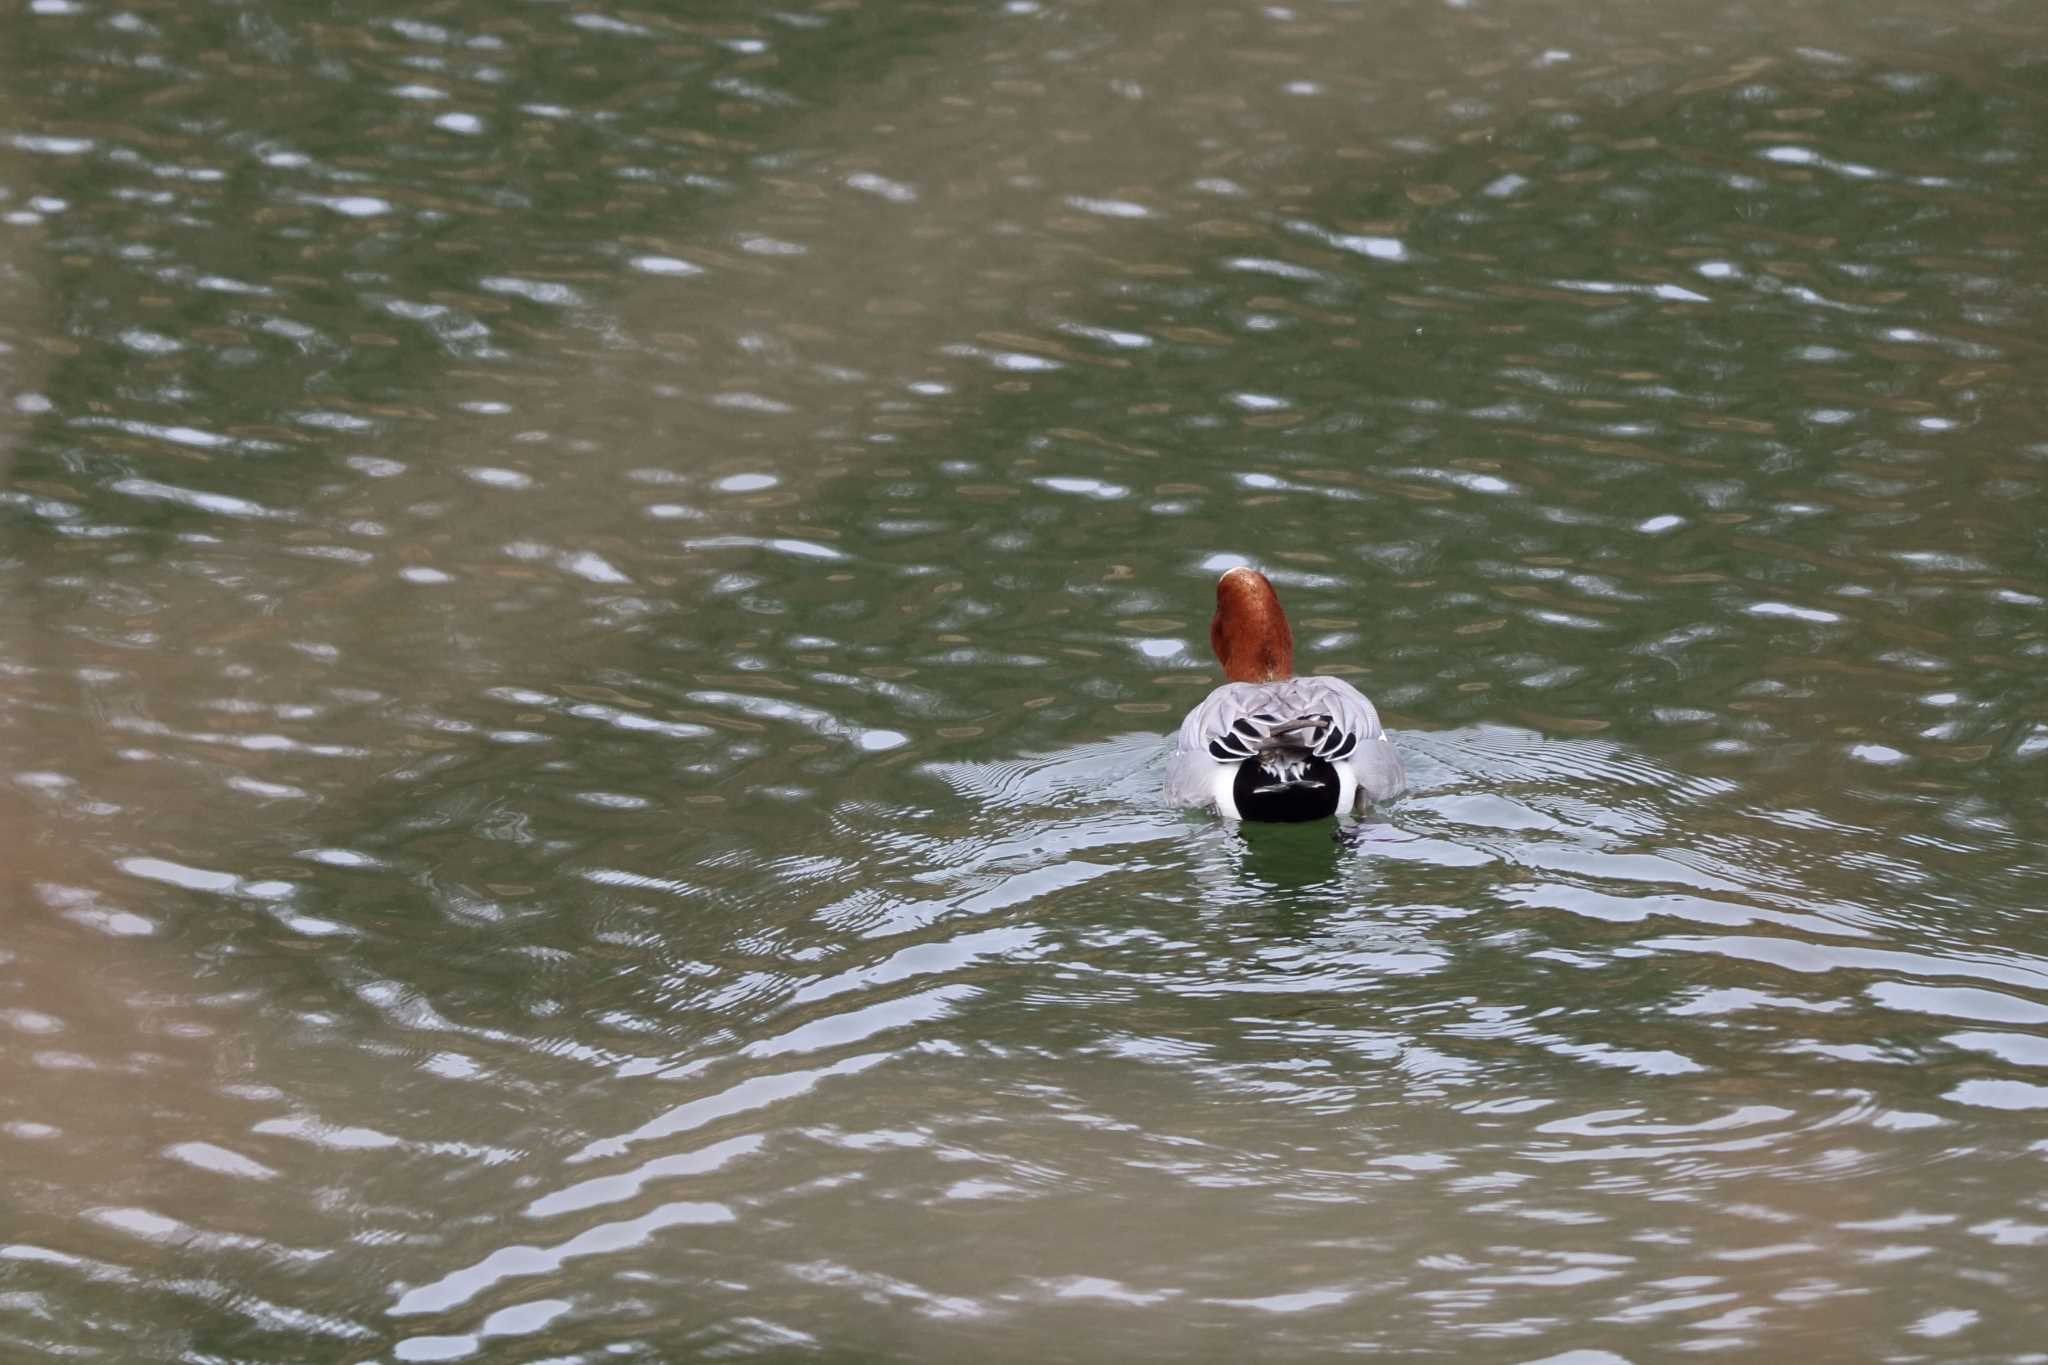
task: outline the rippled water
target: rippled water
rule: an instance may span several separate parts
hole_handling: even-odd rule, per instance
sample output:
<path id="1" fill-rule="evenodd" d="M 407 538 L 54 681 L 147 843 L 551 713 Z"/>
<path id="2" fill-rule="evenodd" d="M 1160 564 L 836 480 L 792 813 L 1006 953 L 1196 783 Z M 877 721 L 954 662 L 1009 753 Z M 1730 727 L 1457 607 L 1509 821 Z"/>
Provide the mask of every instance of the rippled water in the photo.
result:
<path id="1" fill-rule="evenodd" d="M 0 876 L 0 1355 L 130 1361 L 869 1359 L 1660 1359 L 1682 1350 L 1755 1358 L 2041 1360 L 2048 1217 L 2048 722 L 2042 339 L 2048 318 L 2048 20 L 2026 2 L 1085 4 L 339 8 L 34 0 L 0 21 Z M 1162 806 L 1163 734 L 1213 680 L 1204 642 L 1215 572 L 1249 557 L 1282 585 L 1307 665 L 1355 679 L 1394 726 L 1415 787 L 1347 849 L 1321 829 L 1236 830 Z"/>

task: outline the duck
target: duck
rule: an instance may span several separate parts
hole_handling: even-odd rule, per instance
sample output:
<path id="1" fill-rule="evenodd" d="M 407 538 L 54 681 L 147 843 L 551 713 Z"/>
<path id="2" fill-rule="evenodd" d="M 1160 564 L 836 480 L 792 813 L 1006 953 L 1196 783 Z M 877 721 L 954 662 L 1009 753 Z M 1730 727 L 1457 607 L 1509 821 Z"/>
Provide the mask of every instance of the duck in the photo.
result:
<path id="1" fill-rule="evenodd" d="M 1328 675 L 1293 676 L 1293 635 L 1271 580 L 1247 565 L 1225 571 L 1218 582 L 1209 642 L 1227 680 L 1190 711 L 1179 727 L 1165 790 L 1171 805 L 1210 808 L 1230 820 L 1295 823 L 1355 815 L 1364 804 L 1390 801 L 1407 789 L 1406 770 L 1371 701 L 1346 680 Z"/>

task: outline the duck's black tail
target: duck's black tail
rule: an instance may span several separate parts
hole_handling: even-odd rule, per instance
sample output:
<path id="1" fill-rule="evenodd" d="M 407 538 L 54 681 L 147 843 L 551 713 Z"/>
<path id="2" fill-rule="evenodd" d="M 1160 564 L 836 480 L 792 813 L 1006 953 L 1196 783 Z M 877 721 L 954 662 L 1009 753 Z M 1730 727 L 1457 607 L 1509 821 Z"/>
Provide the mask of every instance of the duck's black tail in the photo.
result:
<path id="1" fill-rule="evenodd" d="M 1334 815 L 1341 786 L 1333 763 L 1296 744 L 1271 744 L 1240 765 L 1233 786 L 1233 797 L 1242 820 L 1270 822 L 1304 822 Z"/>

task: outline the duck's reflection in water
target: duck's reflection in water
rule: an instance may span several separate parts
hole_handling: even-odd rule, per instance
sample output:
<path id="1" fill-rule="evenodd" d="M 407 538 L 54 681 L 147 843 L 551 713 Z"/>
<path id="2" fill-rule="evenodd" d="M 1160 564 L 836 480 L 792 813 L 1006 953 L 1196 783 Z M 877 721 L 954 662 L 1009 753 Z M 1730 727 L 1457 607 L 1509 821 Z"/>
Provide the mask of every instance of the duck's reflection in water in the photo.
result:
<path id="1" fill-rule="evenodd" d="M 1293 824 L 1233 823 L 1227 832 L 1236 872 L 1252 891 L 1297 902 L 1307 898 L 1307 893 L 1337 894 L 1347 851 L 1332 820 Z"/>

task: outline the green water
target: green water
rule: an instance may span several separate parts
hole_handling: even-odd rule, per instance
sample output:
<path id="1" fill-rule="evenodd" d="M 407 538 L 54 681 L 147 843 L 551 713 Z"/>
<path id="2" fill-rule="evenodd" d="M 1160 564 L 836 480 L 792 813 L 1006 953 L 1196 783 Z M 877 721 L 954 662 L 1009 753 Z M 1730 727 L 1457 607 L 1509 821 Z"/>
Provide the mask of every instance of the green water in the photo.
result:
<path id="1" fill-rule="evenodd" d="M 310 6 L 37 0 L 0 24 L 0 1340 L 0 1357 L 119 1361 L 1262 1360 L 2048 1360 L 2040 1292 L 2048 1246 L 2047 633 L 2048 15 L 2029 3 L 927 4 Z M 1306 668 L 1345 675 L 1379 702 L 1414 782 L 1346 848 L 1321 829 L 1239 830 L 1163 807 L 1164 735 L 1215 680 L 1205 637 L 1216 572 L 1248 559 L 1280 585 Z"/>

